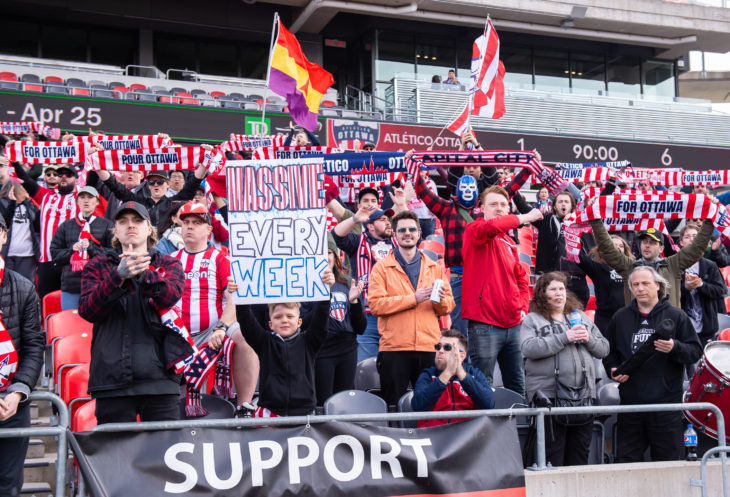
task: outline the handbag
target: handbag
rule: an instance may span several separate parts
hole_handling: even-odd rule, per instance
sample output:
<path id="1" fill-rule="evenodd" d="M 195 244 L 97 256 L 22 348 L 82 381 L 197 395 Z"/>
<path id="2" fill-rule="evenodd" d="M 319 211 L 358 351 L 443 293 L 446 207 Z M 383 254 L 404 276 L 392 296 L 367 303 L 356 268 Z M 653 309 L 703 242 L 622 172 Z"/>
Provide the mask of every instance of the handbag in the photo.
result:
<path id="1" fill-rule="evenodd" d="M 583 377 L 582 378 L 582 384 L 578 387 L 567 386 L 560 381 L 559 372 L 558 354 L 554 354 L 555 395 L 554 407 L 583 407 L 593 405 L 593 400 L 590 395 L 588 384 L 586 368 L 582 355 L 579 352 Z M 592 423 L 594 419 L 594 414 L 590 413 L 584 414 L 560 415 L 553 416 L 556 422 L 565 426 L 578 426 Z M 576 345 L 580 348 L 580 343 Z"/>

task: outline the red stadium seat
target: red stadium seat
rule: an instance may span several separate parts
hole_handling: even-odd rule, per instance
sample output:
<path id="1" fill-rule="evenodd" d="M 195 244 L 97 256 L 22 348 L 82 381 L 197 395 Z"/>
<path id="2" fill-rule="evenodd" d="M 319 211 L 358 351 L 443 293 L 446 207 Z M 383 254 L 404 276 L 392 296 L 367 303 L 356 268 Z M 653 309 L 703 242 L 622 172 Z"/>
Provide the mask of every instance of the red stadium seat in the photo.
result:
<path id="1" fill-rule="evenodd" d="M 183 105 L 200 105 L 199 99 L 195 98 L 189 98 L 183 97 L 179 99 L 179 103 Z"/>
<path id="2" fill-rule="evenodd" d="M 175 96 L 184 97 L 193 97 L 195 96 L 188 92 L 177 92 L 176 91 Z"/>
<path id="3" fill-rule="evenodd" d="M 116 86 L 112 88 L 112 90 L 123 93 L 126 93 L 130 91 L 130 89 L 124 86 Z"/>
<path id="4" fill-rule="evenodd" d="M 532 227 L 523 227 L 518 230 L 519 247 L 519 251 L 529 256 L 530 257 L 534 257 L 533 236 L 533 232 Z"/>
<path id="5" fill-rule="evenodd" d="M 80 364 L 69 369 L 64 378 L 63 385 L 61 385 L 61 392 L 63 400 L 69 408 L 71 418 L 73 418 L 74 412 L 83 405 L 91 400 L 88 393 L 89 368 L 89 364 Z"/>
<path id="6" fill-rule="evenodd" d="M 726 297 L 725 298 L 725 313 L 730 313 L 730 296 Z"/>
<path id="7" fill-rule="evenodd" d="M 328 108 L 336 106 L 336 102 L 329 100 L 323 100 L 320 105 L 323 107 Z"/>
<path id="8" fill-rule="evenodd" d="M 726 328 L 721 331 L 718 335 L 718 340 L 723 341 L 730 341 L 730 328 Z"/>
<path id="9" fill-rule="evenodd" d="M 165 96 L 161 96 L 159 100 L 161 103 L 178 104 L 180 103 L 180 99 L 176 97 Z"/>
<path id="10" fill-rule="evenodd" d="M 216 99 L 220 97 L 225 97 L 226 95 L 226 93 L 225 92 L 217 91 L 213 91 L 211 92 L 210 93 L 211 97 L 215 98 Z"/>
<path id="11" fill-rule="evenodd" d="M 90 96 L 90 90 L 85 88 L 70 88 L 69 90 L 69 94 L 71 95 Z"/>
<path id="12" fill-rule="evenodd" d="M 28 83 L 24 83 L 23 88 L 24 91 L 29 92 L 43 92 L 43 86 L 38 84 Z"/>
<path id="13" fill-rule="evenodd" d="M 58 339 L 66 336 L 83 333 L 91 333 L 93 325 L 84 319 L 78 314 L 78 310 L 74 309 L 57 312 L 52 315 L 48 321 L 47 334 L 47 343 L 50 344 L 54 342 Z"/>
<path id="14" fill-rule="evenodd" d="M 97 421 L 95 415 L 95 399 L 78 408 L 71 419 L 71 430 L 74 432 L 87 431 L 97 426 Z"/>
<path id="15" fill-rule="evenodd" d="M 586 310 L 591 310 L 595 311 L 597 309 L 596 304 L 596 299 L 594 295 L 590 295 L 586 308 Z"/>
<path id="16" fill-rule="evenodd" d="M 47 328 L 47 323 L 48 319 L 52 314 L 60 312 L 62 310 L 61 305 L 61 290 L 58 290 L 47 294 L 43 297 L 42 304 L 42 311 L 44 323 L 44 328 Z"/>
<path id="17" fill-rule="evenodd" d="M 419 248 L 423 250 L 429 250 L 437 254 L 442 259 L 445 255 L 445 245 L 436 240 L 423 240 L 420 245 Z"/>
<path id="18" fill-rule="evenodd" d="M 71 367 L 90 362 L 91 333 L 86 332 L 76 335 L 71 335 L 64 337 L 56 342 L 55 346 L 53 362 L 54 378 L 54 384 L 58 393 L 60 394 L 60 386 Z"/>
<path id="19" fill-rule="evenodd" d="M 141 90 L 147 90 L 147 88 L 145 85 L 137 83 L 132 83 L 134 84 L 129 85 L 129 89 L 133 91 L 138 89 Z"/>
<path id="20" fill-rule="evenodd" d="M 46 76 L 44 79 L 45 84 L 46 83 L 51 82 L 63 83 L 65 81 L 61 78 L 56 76 Z"/>
<path id="21" fill-rule="evenodd" d="M 17 82 L 18 78 L 16 74 L 12 72 L 0 72 L 0 81 L 8 81 Z"/>

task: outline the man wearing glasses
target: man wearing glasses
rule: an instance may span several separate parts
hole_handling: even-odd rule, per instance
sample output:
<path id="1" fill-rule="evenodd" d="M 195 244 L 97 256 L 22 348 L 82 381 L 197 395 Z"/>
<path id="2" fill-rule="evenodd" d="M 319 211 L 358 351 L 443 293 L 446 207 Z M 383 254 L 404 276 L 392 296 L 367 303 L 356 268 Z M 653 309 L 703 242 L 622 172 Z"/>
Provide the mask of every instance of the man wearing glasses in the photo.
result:
<path id="1" fill-rule="evenodd" d="M 57 171 L 58 167 L 57 165 L 48 165 L 44 168 L 43 177 L 43 182 L 46 188 L 50 190 L 54 190 L 57 188 L 59 181 L 59 176 Z"/>
<path id="2" fill-rule="evenodd" d="M 478 369 L 464 363 L 467 353 L 467 339 L 459 330 L 450 329 L 445 331 L 436 346 L 435 365 L 422 371 L 415 385 L 411 406 L 414 411 L 435 411 L 493 409 L 495 402 L 491 387 L 483 373 Z M 418 428 L 436 426 L 465 420 L 466 418 L 444 419 L 418 420 Z"/>
<path id="3" fill-rule="evenodd" d="M 417 247 L 420 236 L 420 227 L 417 215 L 410 211 L 403 211 L 393 217 L 392 222 L 397 244 L 389 255 L 377 263 L 370 274 L 368 293 L 368 301 L 372 314 L 378 318 L 378 329 L 380 337 L 377 365 L 384 400 L 390 405 L 396 405 L 403 394 L 407 391 L 409 383 L 415 385 L 422 370 L 432 365 L 434 360 L 434 347 L 439 341 L 441 335 L 438 317 L 448 314 L 454 308 L 454 301 L 450 285 L 441 266 L 420 252 Z M 440 290 L 432 292 L 436 280 L 442 281 Z"/>

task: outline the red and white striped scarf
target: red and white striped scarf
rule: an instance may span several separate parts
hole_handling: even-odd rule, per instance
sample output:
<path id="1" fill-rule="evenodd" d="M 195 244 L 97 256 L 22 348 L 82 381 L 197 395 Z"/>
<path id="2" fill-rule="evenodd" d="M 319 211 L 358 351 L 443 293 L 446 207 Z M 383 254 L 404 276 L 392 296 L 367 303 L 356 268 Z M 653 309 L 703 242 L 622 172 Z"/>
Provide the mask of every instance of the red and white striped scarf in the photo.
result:
<path id="1" fill-rule="evenodd" d="M 354 203 L 358 201 L 357 197 L 360 191 L 364 188 L 374 188 L 378 189 L 379 203 L 383 201 L 383 194 L 379 187 L 392 184 L 399 179 L 403 183 L 406 179 L 406 175 L 401 171 L 396 173 L 386 173 L 384 180 L 374 181 L 363 181 L 363 178 L 367 178 L 367 175 L 359 175 L 353 176 L 339 175 L 330 177 L 340 190 L 340 198 L 343 202 Z"/>
<path id="2" fill-rule="evenodd" d="M 330 154 L 335 152 L 335 148 L 324 146 L 282 146 L 278 147 L 260 147 L 255 149 L 252 158 L 255 160 L 293 159 L 307 157 L 313 155 Z"/>
<path id="3" fill-rule="evenodd" d="M 5 391 L 10 384 L 17 369 L 18 365 L 18 356 L 12 340 L 8 332 L 1 319 L 3 313 L 0 313 L 0 392 Z M 4 259 L 0 256 L 0 286 L 4 278 L 5 264 Z"/>
<path id="4" fill-rule="evenodd" d="M 158 171 L 193 170 L 197 168 L 199 164 L 203 164 L 209 171 L 214 172 L 223 166 L 225 159 L 220 151 L 209 152 L 201 146 L 188 146 L 186 147 L 167 147 L 144 149 L 124 149 L 97 151 L 89 155 L 86 160 L 86 168 L 96 170 L 119 171 Z"/>
<path id="5" fill-rule="evenodd" d="M 30 133 L 36 133 L 52 140 L 59 140 L 61 136 L 61 130 L 38 122 L 0 122 L 0 134 L 11 135 L 22 135 Z"/>
<path id="6" fill-rule="evenodd" d="M 91 135 L 87 136 L 80 136 L 74 137 L 72 141 L 79 141 L 98 145 L 108 150 L 121 149 L 139 149 L 169 147 L 173 146 L 172 140 L 168 137 L 157 135 Z"/>
<path id="7" fill-rule="evenodd" d="M 721 170 L 691 171 L 680 169 L 654 169 L 647 172 L 649 182 L 654 185 L 677 186 L 683 186 L 706 185 L 710 186 L 725 185 L 730 183 L 730 170 Z"/>
<path id="8" fill-rule="evenodd" d="M 91 233 L 91 224 L 96 217 L 92 215 L 87 221 L 80 212 L 79 215 L 75 218 L 77 223 L 81 226 L 80 236 L 79 234 L 78 242 L 85 240 L 93 241 L 99 243 Z M 70 259 L 71 271 L 82 271 L 89 260 L 87 248 L 83 248 L 77 251 L 74 251 Z"/>
<path id="9" fill-rule="evenodd" d="M 590 168 L 576 169 L 560 169 L 556 170 L 556 173 L 568 182 L 607 181 L 615 172 L 609 168 L 601 167 L 588 167 Z M 533 174 L 532 182 L 539 183 L 538 179 Z"/>
<path id="10" fill-rule="evenodd" d="M 33 164 L 51 164 L 74 163 L 84 162 L 87 156 L 91 151 L 91 144 L 77 141 L 30 141 L 22 140 L 9 143 L 5 146 L 5 154 L 9 161 Z"/>
<path id="11" fill-rule="evenodd" d="M 76 192 L 65 195 L 55 192 L 50 192 L 43 197 L 40 207 L 41 237 L 41 253 L 39 262 L 51 262 L 52 260 L 50 249 L 51 240 L 61 224 L 65 221 L 74 218 L 77 212 Z"/>
<path id="12" fill-rule="evenodd" d="M 246 135 L 231 133 L 228 141 L 222 142 L 220 146 L 223 151 L 253 151 L 258 148 L 282 147 L 286 139 L 286 135 Z"/>

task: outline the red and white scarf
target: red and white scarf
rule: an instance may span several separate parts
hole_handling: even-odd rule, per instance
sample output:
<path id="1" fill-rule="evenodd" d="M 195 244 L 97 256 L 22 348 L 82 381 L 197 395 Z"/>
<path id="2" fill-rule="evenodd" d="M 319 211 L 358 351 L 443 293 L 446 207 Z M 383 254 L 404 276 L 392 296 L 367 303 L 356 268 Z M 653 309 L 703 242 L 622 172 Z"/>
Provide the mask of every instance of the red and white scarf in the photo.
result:
<path id="1" fill-rule="evenodd" d="M 11 135 L 24 135 L 30 133 L 36 133 L 52 140 L 59 140 L 61 136 L 61 130 L 38 122 L 0 122 L 0 134 Z"/>
<path id="2" fill-rule="evenodd" d="M 18 367 L 18 356 L 14 345 L 9 333 L 3 323 L 1 318 L 2 314 L 0 312 L 0 392 L 5 391 L 12 381 L 14 375 Z M 0 286 L 4 277 L 5 265 L 4 259 L 0 256 Z"/>
<path id="3" fill-rule="evenodd" d="M 677 186 L 683 186 L 706 185 L 711 186 L 724 185 L 730 183 L 730 170 L 724 170 L 691 171 L 680 169 L 654 169 L 647 172 L 649 182 L 654 185 Z"/>
<path id="4" fill-rule="evenodd" d="M 55 164 L 84 162 L 87 156 L 91 151 L 91 144 L 77 141 L 28 141 L 23 140 L 10 142 L 5 147 L 5 154 L 9 161 L 33 164 Z"/>
<path id="5" fill-rule="evenodd" d="M 98 145 L 108 150 L 121 149 L 139 149 L 169 147 L 173 146 L 172 140 L 168 137 L 157 135 L 90 135 L 88 136 L 80 136 L 74 137 L 72 141 L 79 141 Z"/>
<path id="6" fill-rule="evenodd" d="M 220 145 L 222 151 L 253 151 L 258 148 L 264 148 L 279 147 L 283 146 L 286 139 L 286 135 L 244 135 L 231 133 L 228 141 L 224 142 Z"/>
<path id="7" fill-rule="evenodd" d="M 97 151 L 89 155 L 86 160 L 86 167 L 95 170 L 120 171 L 157 171 L 194 170 L 202 163 L 209 171 L 214 172 L 221 168 L 225 161 L 221 152 L 217 150 L 210 152 L 199 146 L 188 146 L 186 147 L 168 147 L 141 149 L 124 149 Z"/>
<path id="8" fill-rule="evenodd" d="M 75 220 L 81 227 L 80 236 L 79 234 L 78 242 L 88 239 L 89 243 L 93 242 L 100 244 L 91 233 L 91 224 L 95 218 L 93 215 L 87 220 L 83 218 L 83 215 L 79 213 Z M 82 271 L 89 260 L 87 248 L 83 248 L 77 251 L 74 251 L 70 259 L 71 271 Z"/>
<path id="9" fill-rule="evenodd" d="M 314 155 L 319 156 L 323 154 L 332 154 L 336 149 L 332 147 L 322 146 L 283 146 L 277 147 L 255 148 L 252 159 L 257 160 L 291 159 L 295 159 Z"/>

